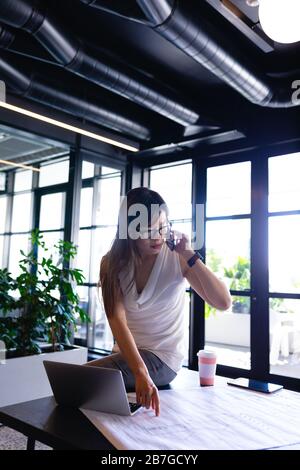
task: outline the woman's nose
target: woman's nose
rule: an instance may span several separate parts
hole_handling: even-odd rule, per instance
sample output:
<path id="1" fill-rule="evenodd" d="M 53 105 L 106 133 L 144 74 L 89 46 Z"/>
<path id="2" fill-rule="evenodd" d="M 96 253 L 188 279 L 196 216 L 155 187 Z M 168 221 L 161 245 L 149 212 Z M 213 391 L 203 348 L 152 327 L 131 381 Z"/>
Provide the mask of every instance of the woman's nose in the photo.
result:
<path id="1" fill-rule="evenodd" d="M 151 239 L 161 239 L 162 237 L 159 231 L 159 229 L 153 229 L 151 232 Z"/>

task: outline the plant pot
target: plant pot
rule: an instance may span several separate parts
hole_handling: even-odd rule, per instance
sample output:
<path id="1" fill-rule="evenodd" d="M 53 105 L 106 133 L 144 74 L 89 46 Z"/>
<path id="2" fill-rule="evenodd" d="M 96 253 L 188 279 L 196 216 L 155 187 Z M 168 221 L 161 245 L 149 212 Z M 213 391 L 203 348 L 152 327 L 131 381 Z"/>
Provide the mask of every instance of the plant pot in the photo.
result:
<path id="1" fill-rule="evenodd" d="M 87 360 L 87 348 L 75 346 L 66 346 L 64 351 L 56 352 L 49 352 L 30 356 L 10 358 L 0 365 L 0 407 L 22 402 L 36 399 L 52 395 L 52 391 L 44 368 L 43 361 L 45 360 L 70 363 L 75 364 L 84 364 Z"/>

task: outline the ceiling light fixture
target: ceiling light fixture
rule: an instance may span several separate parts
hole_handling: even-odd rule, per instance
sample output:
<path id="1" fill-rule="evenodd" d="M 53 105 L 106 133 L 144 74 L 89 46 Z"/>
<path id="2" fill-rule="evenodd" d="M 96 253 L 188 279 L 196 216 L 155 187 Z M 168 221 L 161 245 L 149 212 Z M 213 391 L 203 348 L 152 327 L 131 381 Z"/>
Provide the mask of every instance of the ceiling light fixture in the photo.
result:
<path id="1" fill-rule="evenodd" d="M 31 170 L 33 171 L 40 172 L 40 169 L 35 167 L 19 163 L 17 163 L 5 160 L 0 159 L 0 163 L 11 166 L 15 167 L 19 167 L 27 170 Z"/>
<path id="2" fill-rule="evenodd" d="M 0 107 L 13 111 L 18 113 L 59 127 L 97 140 L 133 152 L 138 152 L 140 148 L 102 136 L 93 132 L 88 131 L 75 126 L 70 125 L 31 111 L 25 109 L 17 106 L 12 105 L 3 101 L 0 101 Z"/>
<path id="3" fill-rule="evenodd" d="M 300 30 L 299 26 L 300 10 L 300 0 L 259 0 L 259 18 L 261 26 L 265 33 L 273 40 L 277 42 L 286 44 L 293 43 L 300 41 Z"/>
<path id="4" fill-rule="evenodd" d="M 8 160 L 0 160 L 0 163 L 18 168 L 24 168 L 24 170 L 40 171 L 42 171 L 38 168 L 33 167 L 35 166 L 25 165 L 22 163 L 18 163 L 12 162 Z"/>

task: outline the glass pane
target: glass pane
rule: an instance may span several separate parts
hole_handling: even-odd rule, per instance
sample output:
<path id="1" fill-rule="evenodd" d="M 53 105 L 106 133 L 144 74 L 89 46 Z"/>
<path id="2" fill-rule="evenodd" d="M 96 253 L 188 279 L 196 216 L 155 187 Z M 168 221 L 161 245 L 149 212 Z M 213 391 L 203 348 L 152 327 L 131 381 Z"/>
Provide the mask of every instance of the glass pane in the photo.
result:
<path id="1" fill-rule="evenodd" d="M 51 256 L 54 264 L 60 268 L 62 266 L 58 251 L 55 247 L 59 240 L 63 238 L 63 232 L 48 232 L 46 233 L 42 233 L 43 237 L 43 241 L 44 241 L 46 245 L 47 251 L 40 247 L 38 251 L 38 260 L 41 264 L 43 257 L 49 259 Z M 40 280 L 45 280 L 49 279 L 49 277 L 42 268 L 38 268 L 40 272 L 39 277 Z M 51 291 L 52 295 L 59 299 L 61 295 L 59 289 L 55 289 Z"/>
<path id="2" fill-rule="evenodd" d="M 1 172 L 1 169 L 0 171 L 0 191 L 5 191 L 6 187 L 6 174 L 5 172 Z"/>
<path id="3" fill-rule="evenodd" d="M 102 303 L 102 298 L 100 301 L 98 290 L 97 288 L 91 288 L 91 307 L 90 311 L 92 314 L 92 324 L 89 325 L 89 342 L 88 346 L 92 348 L 105 349 L 103 350 L 111 351 L 113 346 L 113 336 L 109 325 L 107 319 Z"/>
<path id="4" fill-rule="evenodd" d="M 215 273 L 224 280 L 229 288 L 233 290 L 245 290 L 250 289 L 250 220 L 246 219 L 240 220 L 232 220 L 208 221 L 206 225 L 206 263 L 212 270 Z"/>
<path id="5" fill-rule="evenodd" d="M 283 156 L 269 158 L 269 212 L 280 211 L 300 210 L 300 153 Z"/>
<path id="6" fill-rule="evenodd" d="M 85 282 L 89 282 L 90 261 L 91 251 L 91 230 L 80 230 L 79 233 L 78 247 L 76 267 L 82 270 L 85 277 Z"/>
<path id="7" fill-rule="evenodd" d="M 299 244 L 300 236 L 300 216 L 296 215 L 294 216 L 281 216 L 269 218 L 269 272 L 270 292 L 300 293 L 300 248 Z"/>
<path id="8" fill-rule="evenodd" d="M 83 188 L 81 191 L 80 212 L 80 227 L 84 227 L 93 225 L 92 224 L 92 212 L 93 192 L 93 188 Z"/>
<path id="9" fill-rule="evenodd" d="M 5 231 L 6 214 L 7 202 L 7 197 L 0 197 L 0 233 L 6 232 Z"/>
<path id="10" fill-rule="evenodd" d="M 246 369 L 250 369 L 250 297 L 232 296 L 232 308 L 227 311 L 219 311 L 206 304 L 205 307 L 205 343 L 207 348 L 214 350 L 217 354 L 217 360 L 219 364 Z"/>
<path id="11" fill-rule="evenodd" d="M 270 332 L 270 371 L 272 374 L 283 375 L 300 379 L 300 300 L 296 299 L 291 299 L 271 298 L 269 301 L 270 310 L 269 314 Z"/>
<path id="12" fill-rule="evenodd" d="M 156 169 L 152 169 L 150 175 L 150 188 L 153 190 L 158 192 L 164 199 L 169 209 L 170 214 L 169 216 L 171 220 L 180 219 L 191 219 L 192 210 L 191 201 L 192 179 L 192 165 L 190 164 L 179 165 L 171 167 Z"/>
<path id="13" fill-rule="evenodd" d="M 39 175 L 39 186 L 42 187 L 48 186 L 56 184 L 63 183 L 67 182 L 69 178 L 69 159 L 61 162 L 49 164 L 41 166 L 41 170 Z"/>
<path id="14" fill-rule="evenodd" d="M 107 178 L 99 180 L 96 215 L 96 225 L 116 225 L 118 221 L 118 216 L 120 205 L 120 200 L 121 180 L 120 176 L 115 178 Z"/>
<path id="15" fill-rule="evenodd" d="M 40 230 L 48 230 L 59 229 L 64 227 L 64 213 L 65 193 L 56 193 L 52 194 L 45 195 L 41 197 L 40 220 Z"/>
<path id="16" fill-rule="evenodd" d="M 207 202 L 206 215 L 209 217 L 242 214 L 249 214 L 251 211 L 251 162 L 244 162 L 239 163 L 208 168 L 207 173 Z"/>
<path id="17" fill-rule="evenodd" d="M 99 279 L 100 262 L 102 258 L 109 250 L 116 234 L 116 227 L 109 227 L 105 228 L 96 229 L 93 233 L 93 254 L 91 262 L 92 263 L 91 270 L 91 278 L 90 283 L 97 283 Z"/>
<path id="18" fill-rule="evenodd" d="M 30 170 L 25 170 L 27 171 L 19 171 L 15 173 L 14 190 L 16 192 L 20 191 L 29 190 L 32 188 L 32 173 L 34 173 Z"/>
<path id="19" fill-rule="evenodd" d="M 19 234 L 17 235 L 12 235 L 10 240 L 9 261 L 9 270 L 12 274 L 13 278 L 22 273 L 19 267 L 19 260 L 24 257 L 20 254 L 20 250 L 23 250 L 26 255 L 30 248 L 28 235 Z"/>
<path id="20" fill-rule="evenodd" d="M 101 174 L 104 175 L 115 173 L 120 173 L 120 170 L 104 166 L 102 166 L 101 169 Z"/>
<path id="21" fill-rule="evenodd" d="M 48 258 L 52 255 L 54 264 L 61 266 L 58 250 L 55 247 L 59 240 L 63 239 L 64 235 L 63 232 L 45 232 L 47 233 L 42 233 L 43 239 L 48 250 L 46 251 L 40 247 L 38 253 L 38 261 L 41 262 L 43 257 Z M 41 279 L 45 279 L 47 277 L 43 275 L 42 274 Z"/>
<path id="22" fill-rule="evenodd" d="M 4 236 L 0 235 L 0 269 L 3 269 L 4 265 L 3 267 L 3 252 L 4 240 Z"/>
<path id="23" fill-rule="evenodd" d="M 94 176 L 94 171 L 95 165 L 92 163 L 87 161 L 83 161 L 82 164 L 82 179 L 90 178 Z"/>
<path id="24" fill-rule="evenodd" d="M 250 297 L 242 296 L 232 296 L 232 305 L 231 310 L 233 313 L 246 314 L 250 314 L 250 307 L 251 303 L 250 301 Z"/>
<path id="25" fill-rule="evenodd" d="M 89 305 L 89 288 L 85 286 L 77 286 L 76 290 L 80 300 L 79 305 L 86 313 L 88 313 Z M 75 331 L 75 338 L 79 338 L 83 340 L 87 340 L 87 326 L 86 324 L 81 322 L 79 314 L 76 314 L 76 327 L 77 331 Z"/>
<path id="26" fill-rule="evenodd" d="M 15 195 L 13 198 L 12 226 L 12 232 L 23 232 L 30 231 L 32 225 L 31 222 L 31 211 L 32 193 L 24 193 L 26 194 Z"/>

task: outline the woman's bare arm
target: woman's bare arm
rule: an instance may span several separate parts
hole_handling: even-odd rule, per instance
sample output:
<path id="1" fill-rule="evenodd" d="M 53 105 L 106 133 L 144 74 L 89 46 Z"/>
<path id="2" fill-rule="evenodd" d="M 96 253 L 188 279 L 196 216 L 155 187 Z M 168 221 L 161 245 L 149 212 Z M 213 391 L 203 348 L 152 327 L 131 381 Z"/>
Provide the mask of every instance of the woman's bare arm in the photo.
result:
<path id="1" fill-rule="evenodd" d="M 116 304 L 115 310 L 113 314 L 108 320 L 114 337 L 118 345 L 120 350 L 133 374 L 143 373 L 148 372 L 145 363 L 140 355 L 136 345 L 133 337 L 127 325 L 125 310 L 123 303 L 120 298 Z"/>
<path id="2" fill-rule="evenodd" d="M 186 278 L 191 286 L 204 301 L 213 307 L 219 310 L 228 310 L 231 306 L 231 296 L 224 282 L 222 281 L 199 259 L 196 262 L 192 267 L 188 266 L 187 262 L 194 254 L 194 252 L 188 244 L 188 238 L 183 235 L 183 237 L 180 242 L 176 247 L 176 251 L 178 252 L 181 258 L 181 265 L 184 277 Z"/>
<path id="3" fill-rule="evenodd" d="M 114 313 L 108 320 L 114 337 L 122 354 L 133 374 L 135 378 L 135 383 L 137 402 L 148 408 L 151 406 L 155 411 L 156 415 L 159 415 L 160 408 L 158 391 L 149 375 L 148 370 L 138 350 L 133 337 L 127 325 L 125 310 L 121 296 L 116 303 L 116 307 Z"/>

